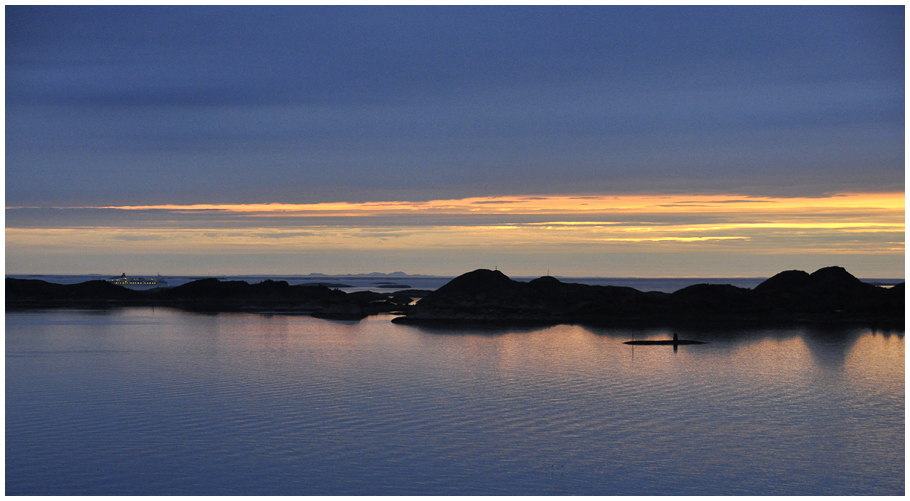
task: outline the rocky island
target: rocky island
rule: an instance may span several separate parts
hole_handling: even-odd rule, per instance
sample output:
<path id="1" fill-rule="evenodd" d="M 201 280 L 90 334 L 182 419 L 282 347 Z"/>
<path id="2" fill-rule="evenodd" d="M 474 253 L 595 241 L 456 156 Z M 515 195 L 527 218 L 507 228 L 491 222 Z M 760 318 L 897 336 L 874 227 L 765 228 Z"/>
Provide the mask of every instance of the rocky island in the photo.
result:
<path id="1" fill-rule="evenodd" d="M 347 320 L 357 320 L 372 314 L 399 311 L 410 303 L 414 295 L 419 295 L 421 291 L 409 291 L 405 295 L 399 291 L 383 294 L 366 291 L 348 293 L 322 285 L 290 285 L 285 281 L 267 280 L 253 285 L 243 281 L 222 281 L 212 278 L 193 281 L 177 287 L 145 290 L 134 290 L 101 280 L 65 285 L 36 280 L 6 278 L 6 309 L 65 308 L 88 308 L 95 309 L 128 306 L 167 306 L 193 311 L 222 312 L 267 312 L 310 315 L 323 318 Z"/>
<path id="2" fill-rule="evenodd" d="M 495 323 L 552 325 L 561 323 L 600 324 L 673 324 L 819 322 L 861 322 L 904 326 L 904 283 L 888 289 L 864 283 L 840 267 L 827 267 L 810 274 L 803 271 L 784 271 L 763 282 L 753 290 L 728 285 L 704 284 L 693 285 L 672 293 L 642 292 L 632 288 L 564 283 L 552 277 L 543 277 L 527 282 L 514 281 L 501 272 L 481 269 L 460 276 L 425 297 L 393 322 L 416 324 Z"/>
<path id="3" fill-rule="evenodd" d="M 753 289 L 713 284 L 692 285 L 672 293 L 644 292 L 629 287 L 601 286 L 567 283 L 548 276 L 525 282 L 515 281 L 498 271 L 480 269 L 461 275 L 435 291 L 403 290 L 385 293 L 367 291 L 348 293 L 321 285 L 290 285 L 286 282 L 268 280 L 255 284 L 239 281 L 199 280 L 168 289 L 134 290 L 101 280 L 69 285 L 54 284 L 39 280 L 6 278 L 6 306 L 8 310 L 35 308 L 108 308 L 122 306 L 166 306 L 196 311 L 225 312 L 267 312 L 310 315 L 322 318 L 353 320 L 380 313 L 397 313 L 396 323 L 453 325 L 469 323 L 489 324 L 552 325 L 560 323 L 638 325 L 727 323 L 858 322 L 902 328 L 904 323 L 904 283 L 884 288 L 862 282 L 840 267 L 827 267 L 810 274 L 803 271 L 785 271 L 766 280 Z"/>

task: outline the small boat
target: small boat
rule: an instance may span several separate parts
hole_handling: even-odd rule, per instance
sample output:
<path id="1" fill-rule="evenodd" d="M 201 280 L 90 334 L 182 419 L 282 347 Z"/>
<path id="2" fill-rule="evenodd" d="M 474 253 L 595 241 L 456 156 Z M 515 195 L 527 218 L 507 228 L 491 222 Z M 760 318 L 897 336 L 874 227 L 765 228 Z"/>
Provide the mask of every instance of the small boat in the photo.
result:
<path id="1" fill-rule="evenodd" d="M 675 332 L 672 340 L 636 340 L 624 342 L 624 344 L 635 345 L 669 345 L 676 346 L 681 345 L 704 344 L 704 342 L 692 340 L 680 340 Z"/>

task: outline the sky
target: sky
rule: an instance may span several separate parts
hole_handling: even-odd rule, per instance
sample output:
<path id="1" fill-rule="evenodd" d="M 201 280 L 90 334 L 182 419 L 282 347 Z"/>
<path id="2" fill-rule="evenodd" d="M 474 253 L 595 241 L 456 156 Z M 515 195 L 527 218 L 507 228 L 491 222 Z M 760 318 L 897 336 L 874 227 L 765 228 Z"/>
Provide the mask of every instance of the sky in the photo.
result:
<path id="1" fill-rule="evenodd" d="M 904 6 L 877 7 L 729 7 L 327 6 L 225 7 L 204 6 L 96 7 L 5 6 L 6 78 L 5 258 L 7 274 L 280 274 L 393 272 L 453 275 L 479 268 L 497 268 L 513 276 L 770 276 L 780 271 L 839 265 L 860 277 L 904 277 Z"/>

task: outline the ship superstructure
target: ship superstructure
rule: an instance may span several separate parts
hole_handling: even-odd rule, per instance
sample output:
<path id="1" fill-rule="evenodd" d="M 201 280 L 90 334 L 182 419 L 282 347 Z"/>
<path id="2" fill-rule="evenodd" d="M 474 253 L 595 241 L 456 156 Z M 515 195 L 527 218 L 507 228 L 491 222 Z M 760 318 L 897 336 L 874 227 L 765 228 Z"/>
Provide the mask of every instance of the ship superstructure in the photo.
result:
<path id="1" fill-rule="evenodd" d="M 112 278 L 107 280 L 108 282 L 116 285 L 127 286 L 166 286 L 167 282 L 159 276 L 156 278 L 144 278 L 140 277 L 136 278 L 126 277 L 128 276 L 124 273 L 119 277 Z"/>

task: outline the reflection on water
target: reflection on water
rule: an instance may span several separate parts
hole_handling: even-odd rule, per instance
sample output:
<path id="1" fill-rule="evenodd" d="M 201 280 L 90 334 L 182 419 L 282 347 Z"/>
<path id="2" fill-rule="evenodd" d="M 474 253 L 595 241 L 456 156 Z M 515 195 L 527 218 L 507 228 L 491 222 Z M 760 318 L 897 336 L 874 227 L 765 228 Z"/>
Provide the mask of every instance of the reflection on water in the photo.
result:
<path id="1" fill-rule="evenodd" d="M 8 494 L 588 494 L 904 494 L 904 335 L 861 329 L 771 329 L 748 331 L 596 329 L 569 325 L 535 329 L 466 330 L 420 328 L 393 324 L 384 315 L 357 322 L 332 322 L 308 317 L 231 314 L 206 315 L 159 309 L 136 308 L 102 313 L 74 312 L 13 313 L 6 316 L 6 477 Z M 623 345 L 628 339 L 669 338 L 674 333 L 709 344 L 673 347 Z"/>

